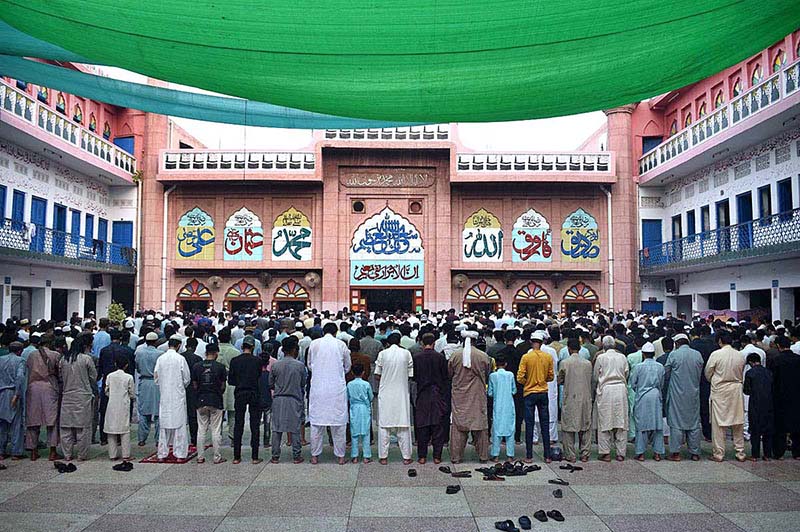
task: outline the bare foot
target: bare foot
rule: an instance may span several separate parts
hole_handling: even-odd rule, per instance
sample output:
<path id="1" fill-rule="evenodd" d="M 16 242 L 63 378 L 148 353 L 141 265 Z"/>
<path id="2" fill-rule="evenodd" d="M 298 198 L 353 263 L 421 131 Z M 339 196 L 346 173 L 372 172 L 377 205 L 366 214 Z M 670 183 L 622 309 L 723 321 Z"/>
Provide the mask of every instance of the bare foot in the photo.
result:
<path id="1" fill-rule="evenodd" d="M 344 457 L 340 457 L 339 459 L 338 457 L 338 464 L 341 465 L 345 465 L 347 461 L 346 460 Z"/>
<path id="2" fill-rule="evenodd" d="M 234 459 L 232 463 L 235 464 L 239 464 L 241 463 L 241 459 Z"/>
<path id="3" fill-rule="evenodd" d="M 643 454 L 638 454 L 640 455 L 636 455 L 635 458 L 638 461 L 643 462 L 645 459 Z"/>
<path id="4" fill-rule="evenodd" d="M 413 461 L 414 460 L 408 459 L 404 459 L 403 462 L 404 465 L 410 465 Z"/>
<path id="5" fill-rule="evenodd" d="M 439 464 L 441 463 L 441 459 L 439 458 L 434 458 L 434 464 Z"/>
<path id="6" fill-rule="evenodd" d="M 354 464 L 355 464 L 359 463 L 359 459 L 356 457 L 357 458 L 353 458 L 351 462 Z"/>
<path id="7" fill-rule="evenodd" d="M 364 458 L 363 461 L 364 464 L 368 464 L 372 462 L 372 459 L 368 458 Z"/>
<path id="8" fill-rule="evenodd" d="M 616 460 L 619 462 L 623 462 L 625 459 L 625 457 L 623 456 L 618 455 L 617 457 L 616 455 Z"/>
<path id="9" fill-rule="evenodd" d="M 662 460 L 662 458 L 660 454 L 656 453 L 655 455 L 654 453 L 654 460 L 658 462 Z"/>
<path id="10" fill-rule="evenodd" d="M 602 454 L 596 458 L 602 462 L 610 462 L 611 460 L 611 455 L 609 454 Z"/>
<path id="11" fill-rule="evenodd" d="M 379 463 L 382 465 L 386 465 L 388 464 L 388 460 L 386 459 L 379 459 Z"/>

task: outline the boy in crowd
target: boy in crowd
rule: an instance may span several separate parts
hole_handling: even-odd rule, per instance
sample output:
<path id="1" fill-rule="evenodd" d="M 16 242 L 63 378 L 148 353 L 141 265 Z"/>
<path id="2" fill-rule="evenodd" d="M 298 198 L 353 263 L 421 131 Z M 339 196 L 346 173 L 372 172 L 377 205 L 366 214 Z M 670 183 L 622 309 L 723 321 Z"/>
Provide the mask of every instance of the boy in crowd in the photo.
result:
<path id="1" fill-rule="evenodd" d="M 110 460 L 115 460 L 121 457 L 123 461 L 130 460 L 130 410 L 131 401 L 134 396 L 134 378 L 126 371 L 130 360 L 124 354 L 118 353 L 115 358 L 116 370 L 105 377 L 104 392 L 108 400 L 103 430 L 108 436 L 108 452 Z"/>
<path id="2" fill-rule="evenodd" d="M 493 418 L 490 457 L 491 461 L 497 460 L 500 453 L 501 440 L 505 439 L 506 454 L 509 460 L 514 460 L 514 437 L 516 414 L 515 415 L 514 395 L 517 389 L 514 374 L 506 370 L 507 362 L 504 356 L 498 355 L 495 359 L 497 370 L 490 375 L 488 381 L 488 396 L 493 399 Z"/>
<path id="3" fill-rule="evenodd" d="M 751 368 L 745 373 L 743 391 L 749 398 L 748 417 L 751 447 L 751 461 L 757 461 L 761 456 L 760 448 L 763 442 L 763 460 L 768 461 L 772 455 L 773 415 L 772 378 L 771 372 L 762 366 L 760 353 L 752 352 L 747 355 L 746 362 Z"/>
<path id="4" fill-rule="evenodd" d="M 362 378 L 365 370 L 363 364 L 357 363 L 352 367 L 352 372 L 355 378 L 347 384 L 347 393 L 349 402 L 350 426 L 352 440 L 351 449 L 352 463 L 358 463 L 359 451 L 359 443 L 361 443 L 363 451 L 363 460 L 365 464 L 371 462 L 371 446 L 370 437 L 371 415 L 371 406 L 373 399 L 373 393 L 371 385 Z"/>

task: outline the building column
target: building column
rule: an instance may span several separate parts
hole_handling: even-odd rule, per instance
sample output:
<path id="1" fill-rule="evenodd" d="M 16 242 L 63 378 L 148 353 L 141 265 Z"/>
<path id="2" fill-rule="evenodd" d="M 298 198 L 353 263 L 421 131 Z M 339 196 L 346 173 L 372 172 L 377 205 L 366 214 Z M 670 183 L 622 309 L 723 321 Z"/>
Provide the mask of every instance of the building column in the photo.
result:
<path id="1" fill-rule="evenodd" d="M 707 294 L 701 294 L 693 294 L 693 312 L 701 312 L 709 309 L 709 298 Z"/>
<path id="2" fill-rule="evenodd" d="M 636 308 L 638 299 L 638 201 L 637 186 L 634 180 L 634 169 L 631 116 L 637 104 L 630 104 L 604 111 L 607 117 L 608 151 L 612 151 L 615 163 L 616 183 L 611 186 L 614 229 L 613 241 L 614 261 L 614 305 L 616 309 L 626 310 Z"/>
<path id="3" fill-rule="evenodd" d="M 50 314 L 51 288 L 48 287 L 44 288 L 31 288 L 31 309 L 32 323 L 41 319 L 49 320 Z"/>
<path id="4" fill-rule="evenodd" d="M 2 322 L 5 323 L 11 316 L 11 284 L 5 284 L 5 282 L 2 286 L 2 300 L 0 303 L 0 311 L 2 314 Z"/>
<path id="5" fill-rule="evenodd" d="M 738 291 L 734 289 L 730 291 L 730 304 L 731 310 L 738 311 L 750 310 L 750 295 L 749 291 Z"/>
<path id="6" fill-rule="evenodd" d="M 108 289 L 97 291 L 96 306 L 96 315 L 98 318 L 107 316 L 108 312 L 108 308 L 112 302 L 112 293 L 110 283 L 110 277 L 104 275 L 104 286 Z"/>
<path id="7" fill-rule="evenodd" d="M 85 298 L 84 294 L 84 290 L 80 289 L 68 290 L 67 303 L 67 321 L 69 321 L 74 312 L 78 314 L 76 315 L 83 316 L 83 311 Z"/>
<path id="8" fill-rule="evenodd" d="M 771 308 L 772 320 L 794 320 L 794 314 L 795 300 L 793 288 L 784 288 L 772 287 L 772 293 Z"/>
<path id="9" fill-rule="evenodd" d="M 664 301 L 663 312 L 665 317 L 668 313 L 672 313 L 673 316 L 677 316 L 678 310 L 678 296 L 665 296 Z"/>
<path id="10" fill-rule="evenodd" d="M 317 170 L 323 174 L 322 204 L 322 223 L 320 227 L 322 231 L 322 255 L 321 259 L 323 271 L 321 291 L 322 299 L 321 309 L 338 310 L 344 306 L 351 307 L 349 283 L 350 279 L 349 268 L 349 246 L 351 234 L 341 234 L 341 241 L 337 235 L 340 225 L 339 220 L 347 220 L 347 215 L 350 211 L 349 199 L 344 195 L 340 195 L 338 179 L 333 171 L 331 176 L 325 176 L 326 168 L 320 163 L 321 168 Z M 317 161 L 322 161 L 321 152 L 317 152 Z M 344 252 L 340 257 L 340 248 Z M 340 279 L 343 286 L 340 287 Z"/>

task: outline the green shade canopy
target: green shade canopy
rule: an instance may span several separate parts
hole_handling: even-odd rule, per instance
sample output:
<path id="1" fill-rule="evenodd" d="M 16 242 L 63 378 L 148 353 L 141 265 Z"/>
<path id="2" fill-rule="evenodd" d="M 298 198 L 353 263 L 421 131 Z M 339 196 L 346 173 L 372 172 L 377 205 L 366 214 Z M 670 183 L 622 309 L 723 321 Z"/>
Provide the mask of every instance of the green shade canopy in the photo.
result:
<path id="1" fill-rule="evenodd" d="M 585 112 L 637 101 L 689 84 L 717 72 L 765 48 L 800 26 L 800 5 L 797 0 L 539 0 L 271 0 L 0 0 L 0 17 L 16 29 L 97 63 L 124 68 L 160 79 L 268 103 L 340 116 L 413 122 L 493 121 L 537 118 Z"/>

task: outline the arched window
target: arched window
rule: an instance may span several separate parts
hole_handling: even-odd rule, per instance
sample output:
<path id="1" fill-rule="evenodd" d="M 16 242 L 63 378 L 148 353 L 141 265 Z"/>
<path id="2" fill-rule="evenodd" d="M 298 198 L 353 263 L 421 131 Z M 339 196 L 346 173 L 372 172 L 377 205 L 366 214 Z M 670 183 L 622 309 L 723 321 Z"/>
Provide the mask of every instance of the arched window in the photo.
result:
<path id="1" fill-rule="evenodd" d="M 678 124 L 677 120 L 673 120 L 670 126 L 669 135 L 670 137 L 675 135 L 678 131 Z"/>
<path id="2" fill-rule="evenodd" d="M 37 95 L 38 100 L 46 104 L 48 103 L 48 88 L 43 86 L 40 86 L 38 90 Z"/>
<path id="3" fill-rule="evenodd" d="M 716 96 L 714 101 L 714 105 L 715 109 L 717 109 L 723 106 L 725 102 L 725 100 L 724 95 L 722 90 L 719 90 Z"/>
<path id="4" fill-rule="evenodd" d="M 177 295 L 175 305 L 177 311 L 211 310 L 213 307 L 212 295 L 207 287 L 196 279 L 193 279 L 179 290 Z"/>
<path id="5" fill-rule="evenodd" d="M 302 310 L 310 307 L 310 300 L 308 291 L 299 283 L 291 279 L 279 286 L 274 293 L 272 305 L 273 310 Z"/>
<path id="6" fill-rule="evenodd" d="M 90 113 L 89 124 L 89 130 L 93 132 L 96 132 L 97 126 L 97 121 L 95 116 L 94 113 Z"/>
<path id="7" fill-rule="evenodd" d="M 777 50 L 773 59 L 772 68 L 773 73 L 778 72 L 786 62 L 786 54 L 782 49 Z"/>
<path id="8" fill-rule="evenodd" d="M 66 106 L 65 99 L 63 93 L 59 92 L 57 97 L 56 110 L 64 115 L 66 111 Z"/>
<path id="9" fill-rule="evenodd" d="M 689 127 L 692 123 L 692 116 L 691 112 L 687 113 L 687 114 L 684 119 L 684 128 L 687 127 Z"/>
<path id="10" fill-rule="evenodd" d="M 464 311 L 485 310 L 498 311 L 502 309 L 502 302 L 499 292 L 490 284 L 485 281 L 480 281 L 471 287 L 466 293 L 464 299 Z"/>
<path id="11" fill-rule="evenodd" d="M 111 129 L 110 124 L 106 121 L 104 124 L 103 132 L 102 135 L 104 139 L 109 140 L 111 136 Z"/>
<path id="12" fill-rule="evenodd" d="M 753 68 L 751 78 L 751 86 L 757 85 L 763 78 L 763 70 L 760 64 L 756 64 Z"/>
<path id="13" fill-rule="evenodd" d="M 704 101 L 700 106 L 698 112 L 698 119 L 703 118 L 707 113 L 706 109 L 706 104 Z"/>
<path id="14" fill-rule="evenodd" d="M 546 290 L 533 281 L 531 281 L 520 288 L 515 294 L 513 302 L 513 308 L 514 312 L 523 312 L 545 310 L 551 310 L 551 302 L 550 297 Z"/>
<path id="15" fill-rule="evenodd" d="M 245 309 L 251 309 L 260 310 L 262 302 L 260 293 L 252 284 L 243 279 L 233 285 L 226 291 L 224 303 L 225 309 L 229 311 L 237 311 Z"/>
<path id="16" fill-rule="evenodd" d="M 73 121 L 80 124 L 82 122 L 83 116 L 81 107 L 78 103 L 74 106 L 73 115 Z"/>
<path id="17" fill-rule="evenodd" d="M 742 86 L 741 79 L 737 78 L 733 85 L 732 93 L 733 97 L 735 97 L 739 96 L 742 92 Z"/>
<path id="18" fill-rule="evenodd" d="M 596 292 L 588 285 L 582 282 L 578 282 L 567 290 L 564 295 L 562 305 L 562 311 L 566 313 L 577 311 L 587 312 L 588 311 L 595 311 L 599 309 L 599 298 Z"/>

